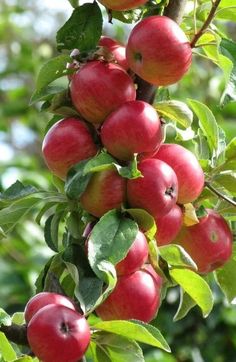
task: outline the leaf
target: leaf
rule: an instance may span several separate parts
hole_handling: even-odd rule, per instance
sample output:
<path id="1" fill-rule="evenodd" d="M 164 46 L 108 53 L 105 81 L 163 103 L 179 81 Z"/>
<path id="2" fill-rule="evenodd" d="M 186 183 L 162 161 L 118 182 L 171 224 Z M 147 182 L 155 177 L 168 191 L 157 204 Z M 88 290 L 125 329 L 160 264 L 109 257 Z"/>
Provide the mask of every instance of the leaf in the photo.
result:
<path id="1" fill-rule="evenodd" d="M 112 156 L 105 152 L 102 152 L 97 155 L 89 160 L 88 161 L 84 168 L 84 175 L 91 173 L 102 171 L 108 169 L 110 169 L 116 161 Z"/>
<path id="2" fill-rule="evenodd" d="M 13 200 L 17 200 L 33 194 L 39 191 L 35 188 L 36 187 L 29 185 L 25 186 L 18 180 L 7 189 L 2 193 L 0 193 L 0 201 L 8 201 L 12 202 Z"/>
<path id="3" fill-rule="evenodd" d="M 17 358 L 16 354 L 13 348 L 9 342 L 8 341 L 4 333 L 2 332 L 0 332 L 0 356 L 1 354 L 5 362 L 9 362 L 12 361 Z"/>
<path id="4" fill-rule="evenodd" d="M 0 326 L 2 325 L 6 326 L 10 326 L 12 322 L 11 323 L 11 318 L 1 307 L 0 310 Z"/>
<path id="5" fill-rule="evenodd" d="M 116 210 L 111 210 L 102 217 L 94 227 L 90 235 L 88 243 L 88 256 L 90 264 L 95 273 L 98 277 L 103 278 L 102 274 L 98 266 L 102 261 L 107 261 L 113 264 L 117 263 L 125 257 L 134 240 L 136 236 L 138 231 L 138 227 L 136 223 L 132 220 L 123 216 L 121 213 Z"/>
<path id="6" fill-rule="evenodd" d="M 59 51 L 64 49 L 71 50 L 75 48 L 79 49 L 81 52 L 95 49 L 96 46 L 101 36 L 102 32 L 102 22 L 103 20 L 101 11 L 97 3 L 93 2 L 84 4 L 76 8 L 69 19 L 57 33 L 57 47 Z"/>
<path id="7" fill-rule="evenodd" d="M 154 237 L 157 231 L 155 220 L 146 210 L 142 209 L 125 209 L 125 213 L 126 212 L 131 215 L 131 217 L 135 220 L 138 225 L 140 230 L 142 230 L 149 239 L 155 238 Z"/>
<path id="8" fill-rule="evenodd" d="M 159 114 L 172 120 L 178 123 L 182 126 L 186 128 L 188 128 L 191 124 L 193 120 L 193 114 L 189 107 L 184 103 L 179 101 L 173 100 L 162 101 L 157 103 L 155 103 L 155 108 Z"/>
<path id="9" fill-rule="evenodd" d="M 198 218 L 196 214 L 196 210 L 193 204 L 189 203 L 188 204 L 184 204 L 184 214 L 183 212 L 184 218 L 184 225 L 189 226 L 195 225 L 195 224 L 199 223 L 199 222 Z"/>
<path id="10" fill-rule="evenodd" d="M 103 332 L 95 332 L 93 335 L 93 340 L 90 348 L 94 349 L 93 350 L 93 361 L 102 362 L 119 362 L 123 361 L 128 362 L 145 362 L 142 351 L 141 347 L 134 341 L 128 339 L 111 333 Z"/>
<path id="11" fill-rule="evenodd" d="M 112 11 L 112 18 L 116 19 L 124 23 L 131 24 L 131 23 L 135 23 L 141 19 L 142 14 L 142 10 L 137 8 L 138 9 L 134 9 L 126 11 Z"/>
<path id="12" fill-rule="evenodd" d="M 225 190 L 227 190 L 232 196 L 236 196 L 236 172 L 230 174 L 222 173 L 219 174 L 214 177 L 214 182 L 216 182 L 219 186 L 223 186 Z"/>
<path id="13" fill-rule="evenodd" d="M 231 7 L 230 5 L 227 7 L 221 8 L 216 12 L 215 17 L 219 19 L 223 19 L 228 20 L 235 21 L 236 17 L 236 6 L 234 2 L 234 6 L 232 5 Z"/>
<path id="14" fill-rule="evenodd" d="M 138 170 L 137 165 L 137 156 L 135 155 L 134 159 L 130 162 L 128 166 L 121 166 L 116 163 L 114 163 L 114 165 L 116 168 L 118 172 L 122 177 L 130 179 L 135 179 L 141 177 L 142 177 L 142 175 L 140 171 Z"/>
<path id="15" fill-rule="evenodd" d="M 197 270 L 197 267 L 195 263 L 185 250 L 180 245 L 170 244 L 171 245 L 167 245 L 159 247 L 159 252 L 161 256 L 167 263 L 173 267 L 186 268 L 191 268 Z"/>
<path id="16" fill-rule="evenodd" d="M 75 8 L 78 6 L 79 1 L 77 0 L 68 0 L 72 7 Z"/>
<path id="17" fill-rule="evenodd" d="M 170 348 L 162 335 L 158 329 L 148 324 L 139 321 L 131 320 L 129 321 L 116 320 L 112 321 L 104 321 L 96 323 L 93 327 L 96 330 L 100 330 L 112 333 L 131 339 L 135 340 L 138 342 L 144 343 L 155 347 L 163 349 L 166 351 L 170 352 Z"/>
<path id="18" fill-rule="evenodd" d="M 188 313 L 196 304 L 194 300 L 186 293 L 181 288 L 180 301 L 178 309 L 174 317 L 174 321 L 178 321 L 184 318 Z"/>
<path id="19" fill-rule="evenodd" d="M 219 49 L 220 53 L 229 59 L 232 63 L 232 68 L 229 77 L 228 82 L 221 99 L 221 105 L 225 105 L 229 102 L 234 101 L 236 101 L 236 43 L 228 39 L 222 39 L 221 44 L 220 42 Z"/>
<path id="20" fill-rule="evenodd" d="M 65 192 L 68 198 L 71 199 L 77 199 L 77 201 L 85 190 L 91 177 L 91 173 L 84 173 L 84 170 L 88 161 L 89 160 L 85 160 L 81 161 L 70 169 L 68 173 L 65 184 Z"/>
<path id="21" fill-rule="evenodd" d="M 197 116 L 199 120 L 199 125 L 208 142 L 210 150 L 211 150 L 212 154 L 215 154 L 218 148 L 219 137 L 219 133 L 217 123 L 215 118 L 213 114 L 209 108 L 204 104 L 198 101 L 192 99 L 188 99 L 188 103 L 189 103 L 194 112 Z"/>
<path id="22" fill-rule="evenodd" d="M 58 236 L 59 228 L 59 224 L 60 224 L 63 213 L 56 213 L 54 214 L 49 216 L 45 223 L 44 231 L 44 235 L 45 241 L 49 247 L 50 248 L 54 251 L 57 252 L 59 251 L 59 234 Z"/>
<path id="23" fill-rule="evenodd" d="M 30 105 L 32 105 L 34 103 L 39 101 L 51 99 L 53 96 L 59 93 L 61 93 L 67 90 L 67 85 L 63 86 L 64 85 L 49 85 L 45 87 L 35 91 L 32 95 L 31 99 L 30 100 Z"/>
<path id="24" fill-rule="evenodd" d="M 211 311 L 213 307 L 213 296 L 211 291 L 208 285 L 204 279 L 193 271 L 186 269 L 171 269 L 170 272 L 171 277 L 180 285 L 183 289 L 196 303 L 201 309 L 204 317 L 207 317 Z"/>
<path id="25" fill-rule="evenodd" d="M 12 323 L 19 325 L 23 325 L 25 323 L 24 312 L 16 312 L 12 315 L 11 319 L 12 321 Z"/>

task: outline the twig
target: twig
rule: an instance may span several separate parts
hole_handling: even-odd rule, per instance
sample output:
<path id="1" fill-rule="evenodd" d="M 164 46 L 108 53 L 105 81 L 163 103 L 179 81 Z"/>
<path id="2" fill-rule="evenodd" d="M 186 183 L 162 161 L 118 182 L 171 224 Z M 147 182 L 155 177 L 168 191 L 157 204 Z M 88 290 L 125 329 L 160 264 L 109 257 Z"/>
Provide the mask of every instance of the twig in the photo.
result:
<path id="1" fill-rule="evenodd" d="M 27 330 L 26 325 L 21 325 L 21 326 L 14 324 L 13 324 L 9 326 L 3 326 L 5 325 L 0 326 L 0 331 L 4 333 L 9 340 L 19 345 L 29 346 L 28 345 L 27 334 Z"/>
<path id="2" fill-rule="evenodd" d="M 199 30 L 194 36 L 191 42 L 191 47 L 193 48 L 199 39 L 203 34 L 210 24 L 214 17 L 217 9 L 221 1 L 222 0 L 216 0 L 212 3 L 212 7 L 208 16 L 206 20 L 202 26 Z"/>
<path id="3" fill-rule="evenodd" d="M 221 198 L 229 203 L 235 207 L 236 207 L 236 202 L 227 196 L 223 194 L 213 187 L 209 182 L 205 182 L 205 186 L 214 193 Z"/>

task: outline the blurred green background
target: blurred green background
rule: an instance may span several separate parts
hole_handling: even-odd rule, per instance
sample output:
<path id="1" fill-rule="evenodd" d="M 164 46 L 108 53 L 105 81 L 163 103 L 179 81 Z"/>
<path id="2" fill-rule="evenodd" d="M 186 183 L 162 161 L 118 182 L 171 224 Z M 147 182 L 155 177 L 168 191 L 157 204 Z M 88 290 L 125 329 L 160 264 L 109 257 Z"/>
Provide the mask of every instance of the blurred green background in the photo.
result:
<path id="1" fill-rule="evenodd" d="M 18 179 L 23 182 L 46 190 L 52 188 L 51 176 L 44 165 L 41 154 L 41 144 L 45 128 L 50 118 L 48 114 L 41 112 L 39 104 L 29 107 L 30 97 L 33 91 L 37 74 L 42 64 L 56 54 L 55 33 L 70 15 L 72 8 L 67 0 L 54 1 L 0 0 L 0 7 L 0 190 L 5 189 Z M 144 349 L 146 362 L 188 362 L 236 362 L 236 310 L 234 306 L 227 305 L 220 291 L 215 287 L 215 307 L 208 319 L 202 319 L 199 310 L 193 310 L 184 320 L 174 323 L 173 318 L 178 306 L 179 293 L 177 289 L 172 289 L 162 307 L 157 320 L 157 325 L 172 346 L 173 355 L 167 355 L 158 350 Z M 42 266 L 52 254 L 44 244 L 42 229 L 32 220 L 25 221 L 16 227 L 9 237 L 0 241 L 0 306 L 10 313 L 23 310 L 25 304 L 34 291 L 34 282 Z M 198 99 L 212 109 L 219 123 L 225 131 L 229 141 L 236 133 L 236 103 L 230 103 L 223 109 L 218 105 L 224 86 L 223 74 L 213 63 L 195 55 L 192 68 L 186 77 L 177 85 L 170 87 L 171 98 L 184 101 L 188 98 Z M 117 22 L 111 26 L 106 20 L 103 28 L 105 33 L 125 41 L 130 27 Z M 236 26 L 229 23 L 221 23 L 220 28 L 236 39 Z"/>

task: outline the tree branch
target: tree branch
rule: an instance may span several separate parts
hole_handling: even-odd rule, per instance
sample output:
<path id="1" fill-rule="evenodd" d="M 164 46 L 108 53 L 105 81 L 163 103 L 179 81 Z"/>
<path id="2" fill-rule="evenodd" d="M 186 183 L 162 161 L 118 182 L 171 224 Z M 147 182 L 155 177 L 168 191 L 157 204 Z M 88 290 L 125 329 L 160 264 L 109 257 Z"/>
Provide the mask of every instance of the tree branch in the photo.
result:
<path id="1" fill-rule="evenodd" d="M 154 101 L 157 88 L 157 87 L 149 83 L 137 76 L 136 75 L 135 82 L 137 85 L 137 98 L 138 100 L 142 100 L 148 103 L 152 104 Z M 164 15 L 170 18 L 175 21 L 179 24 L 181 23 L 187 1 L 188 0 L 170 0 L 168 6 L 166 7 L 164 11 Z"/>
<path id="2" fill-rule="evenodd" d="M 21 325 L 21 326 L 14 324 L 13 324 L 9 326 L 3 326 L 5 325 L 0 326 L 0 331 L 4 333 L 9 340 L 19 345 L 23 345 L 28 346 L 27 334 L 27 330 L 26 325 Z"/>
<path id="3" fill-rule="evenodd" d="M 216 195 L 220 197 L 222 199 L 226 201 L 232 205 L 236 207 L 236 202 L 227 196 L 223 194 L 212 186 L 209 182 L 205 182 L 205 186 Z"/>
<path id="4" fill-rule="evenodd" d="M 191 47 L 193 48 L 199 39 L 203 34 L 205 31 L 209 26 L 213 19 L 215 15 L 215 13 L 221 1 L 222 0 L 214 0 L 216 1 L 212 2 L 212 7 L 210 12 L 206 20 L 200 29 L 194 36 L 191 42 Z"/>

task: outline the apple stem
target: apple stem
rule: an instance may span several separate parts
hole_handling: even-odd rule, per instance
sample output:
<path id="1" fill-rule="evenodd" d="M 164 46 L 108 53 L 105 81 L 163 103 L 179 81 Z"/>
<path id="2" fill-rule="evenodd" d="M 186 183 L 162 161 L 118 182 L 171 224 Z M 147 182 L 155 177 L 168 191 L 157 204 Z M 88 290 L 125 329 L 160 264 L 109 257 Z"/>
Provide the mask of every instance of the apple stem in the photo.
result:
<path id="1" fill-rule="evenodd" d="M 206 187 L 211 191 L 222 199 L 226 201 L 232 205 L 236 207 L 236 202 L 227 196 L 223 194 L 213 187 L 210 183 L 206 181 L 205 184 Z"/>
<path id="2" fill-rule="evenodd" d="M 215 15 L 217 9 L 221 1 L 222 0 L 214 0 L 216 1 L 212 2 L 212 6 L 208 16 L 206 20 L 202 26 L 199 30 L 194 36 L 191 42 L 191 47 L 194 48 L 196 44 L 199 39 L 207 29 L 212 21 Z"/>

